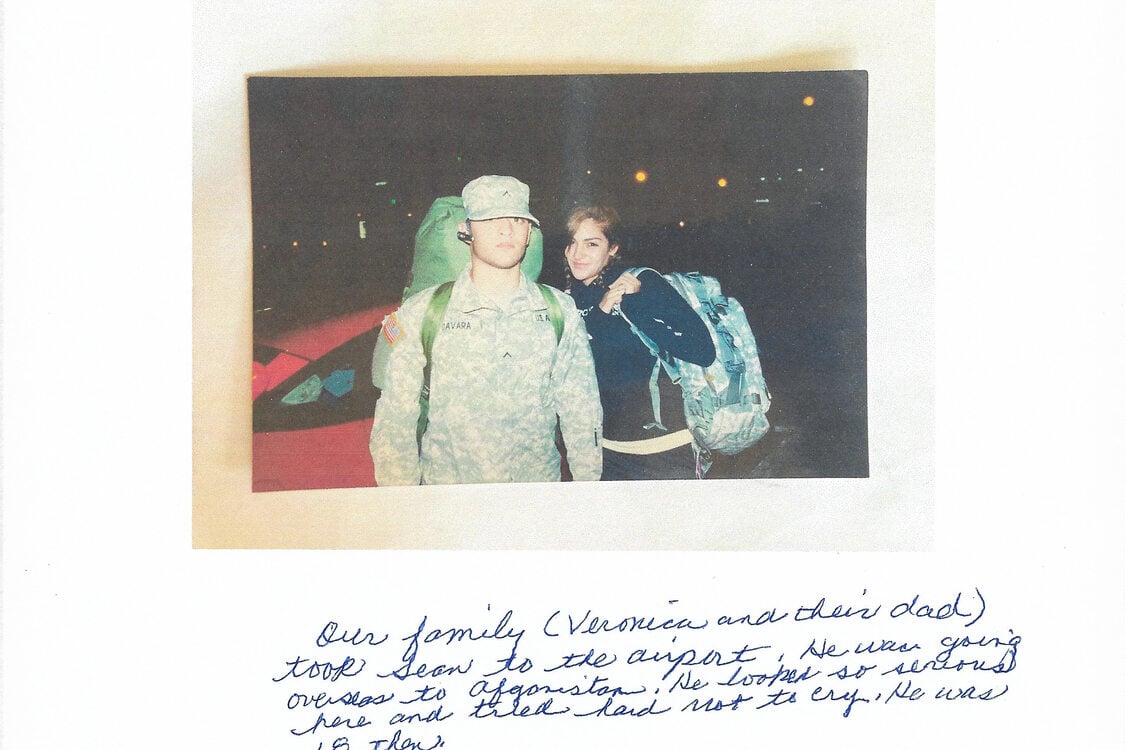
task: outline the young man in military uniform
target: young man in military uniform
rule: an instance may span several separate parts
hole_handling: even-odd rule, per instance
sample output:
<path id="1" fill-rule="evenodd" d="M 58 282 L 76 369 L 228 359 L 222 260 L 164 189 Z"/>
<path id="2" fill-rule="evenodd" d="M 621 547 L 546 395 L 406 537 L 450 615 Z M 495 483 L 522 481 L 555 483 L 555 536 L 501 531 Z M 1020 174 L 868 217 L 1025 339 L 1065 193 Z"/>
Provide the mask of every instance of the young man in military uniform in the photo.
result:
<path id="1" fill-rule="evenodd" d="M 555 438 L 558 423 L 566 445 L 568 465 L 575 480 L 598 480 L 601 472 L 601 404 L 586 330 L 570 297 L 531 282 L 519 269 L 537 220 L 529 211 L 529 187 L 514 178 L 488 175 L 469 182 L 461 194 L 468 219 L 458 236 L 471 247 L 470 263 L 454 283 L 432 342 L 428 412 L 419 444 L 419 418 L 426 360 L 422 339 L 423 322 L 438 286 L 413 295 L 383 323 L 383 336 L 391 346 L 385 385 L 377 405 L 370 443 L 377 485 L 395 485 L 559 481 L 562 469 Z M 551 308 L 563 313 L 561 333 L 552 319 Z M 553 304 L 543 295 L 552 294 L 558 302 Z"/>

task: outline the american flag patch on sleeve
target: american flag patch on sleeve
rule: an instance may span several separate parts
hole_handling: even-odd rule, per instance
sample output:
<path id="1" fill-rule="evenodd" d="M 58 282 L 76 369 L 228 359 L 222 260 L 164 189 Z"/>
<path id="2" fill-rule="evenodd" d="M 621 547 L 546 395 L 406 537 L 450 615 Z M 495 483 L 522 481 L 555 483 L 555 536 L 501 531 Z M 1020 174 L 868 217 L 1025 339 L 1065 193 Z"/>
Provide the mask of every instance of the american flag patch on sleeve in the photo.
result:
<path id="1" fill-rule="evenodd" d="M 394 345 L 402 333 L 395 313 L 392 313 L 384 319 L 382 326 L 382 335 L 389 344 Z"/>

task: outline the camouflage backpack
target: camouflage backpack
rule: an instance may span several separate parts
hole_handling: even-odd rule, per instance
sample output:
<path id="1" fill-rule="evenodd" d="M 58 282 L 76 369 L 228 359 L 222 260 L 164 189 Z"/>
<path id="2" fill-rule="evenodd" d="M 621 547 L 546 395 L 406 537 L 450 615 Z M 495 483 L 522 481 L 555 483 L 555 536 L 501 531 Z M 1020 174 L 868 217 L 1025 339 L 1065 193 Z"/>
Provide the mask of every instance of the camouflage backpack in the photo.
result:
<path id="1" fill-rule="evenodd" d="M 629 321 L 630 327 L 657 360 L 649 383 L 655 423 L 660 426 L 660 399 L 656 376 L 661 366 L 682 390 L 686 421 L 700 456 L 700 474 L 705 473 L 712 463 L 711 451 L 731 456 L 757 443 L 771 428 L 766 414 L 770 409 L 771 397 L 761 369 L 756 341 L 741 304 L 736 300 L 723 294 L 716 278 L 692 272 L 661 275 L 701 317 L 709 331 L 716 350 L 716 361 L 706 367 L 679 360 L 659 350 L 656 344 Z M 627 271 L 635 276 L 648 268 L 632 268 Z"/>

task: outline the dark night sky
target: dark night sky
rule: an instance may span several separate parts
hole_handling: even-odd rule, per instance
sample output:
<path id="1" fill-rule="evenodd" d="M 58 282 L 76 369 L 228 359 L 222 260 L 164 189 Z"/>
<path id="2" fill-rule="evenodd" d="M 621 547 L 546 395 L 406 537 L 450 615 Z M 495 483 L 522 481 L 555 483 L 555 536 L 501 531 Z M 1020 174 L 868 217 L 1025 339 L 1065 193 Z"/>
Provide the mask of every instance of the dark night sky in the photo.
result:
<path id="1" fill-rule="evenodd" d="M 531 185 L 533 209 L 548 232 L 562 221 L 568 203 L 595 195 L 616 203 L 627 224 L 651 224 L 744 217 L 761 190 L 761 177 L 792 176 L 795 169 L 825 169 L 820 178 L 838 187 L 862 181 L 865 136 L 866 78 L 861 72 L 832 73 L 382 78 L 252 78 L 249 87 L 255 243 L 257 247 L 333 236 L 340 218 L 378 209 L 378 224 L 415 224 L 436 196 L 458 194 L 466 181 L 485 173 L 513 174 Z M 632 178 L 637 169 L 647 170 L 650 179 L 641 186 Z M 801 102 L 807 94 L 816 97 L 811 108 Z M 715 184 L 720 176 L 730 182 L 724 190 Z"/>
<path id="2" fill-rule="evenodd" d="M 531 185 L 532 210 L 542 223 L 546 244 L 545 281 L 560 262 L 565 211 L 578 200 L 602 199 L 615 205 L 645 251 L 644 264 L 690 262 L 715 275 L 742 272 L 751 252 L 761 267 L 771 256 L 786 255 L 792 267 L 784 285 L 808 286 L 799 267 L 822 264 L 826 244 L 837 244 L 846 256 L 862 255 L 865 188 L 867 79 L 861 71 L 840 72 L 373 78 L 251 78 L 248 83 L 255 262 L 255 309 L 271 307 L 275 324 L 393 301 L 404 285 L 417 226 L 435 197 L 460 194 L 464 183 L 482 174 L 512 174 Z M 800 243 L 813 222 L 824 238 L 812 249 Z M 668 242 L 664 230 L 682 221 L 685 231 Z M 830 209 L 816 216 L 805 216 L 816 201 Z M 731 229 L 752 224 L 755 230 L 733 237 Z M 633 179 L 638 169 L 649 174 L 644 184 Z M 359 220 L 364 220 L 367 238 L 359 239 Z"/>

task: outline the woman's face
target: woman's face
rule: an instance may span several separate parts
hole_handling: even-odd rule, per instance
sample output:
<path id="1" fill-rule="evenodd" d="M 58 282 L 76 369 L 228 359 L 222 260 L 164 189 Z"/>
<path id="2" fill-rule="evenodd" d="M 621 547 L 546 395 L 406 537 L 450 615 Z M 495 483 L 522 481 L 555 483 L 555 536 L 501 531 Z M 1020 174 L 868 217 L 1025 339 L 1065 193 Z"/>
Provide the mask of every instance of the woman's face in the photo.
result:
<path id="1" fill-rule="evenodd" d="M 610 245 L 601 226 L 592 219 L 586 219 L 579 224 L 565 251 L 565 255 L 572 277 L 576 280 L 588 285 L 603 271 L 618 250 L 618 245 Z"/>

